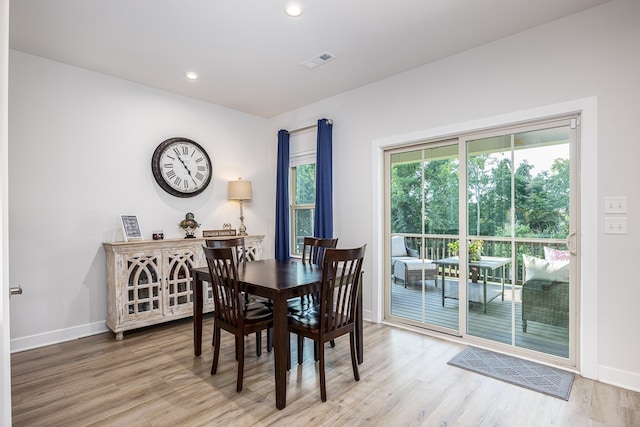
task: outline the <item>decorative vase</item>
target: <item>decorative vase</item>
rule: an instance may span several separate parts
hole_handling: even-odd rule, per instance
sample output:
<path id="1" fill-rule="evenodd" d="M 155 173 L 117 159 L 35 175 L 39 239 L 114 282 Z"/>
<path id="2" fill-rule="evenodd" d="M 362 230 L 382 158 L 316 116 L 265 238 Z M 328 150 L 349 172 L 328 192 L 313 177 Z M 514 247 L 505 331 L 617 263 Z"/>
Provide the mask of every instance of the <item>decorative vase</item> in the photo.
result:
<path id="1" fill-rule="evenodd" d="M 195 238 L 194 232 L 200 225 L 194 218 L 194 213 L 187 213 L 184 219 L 179 223 L 179 227 L 184 230 L 186 234 L 185 238 Z"/>

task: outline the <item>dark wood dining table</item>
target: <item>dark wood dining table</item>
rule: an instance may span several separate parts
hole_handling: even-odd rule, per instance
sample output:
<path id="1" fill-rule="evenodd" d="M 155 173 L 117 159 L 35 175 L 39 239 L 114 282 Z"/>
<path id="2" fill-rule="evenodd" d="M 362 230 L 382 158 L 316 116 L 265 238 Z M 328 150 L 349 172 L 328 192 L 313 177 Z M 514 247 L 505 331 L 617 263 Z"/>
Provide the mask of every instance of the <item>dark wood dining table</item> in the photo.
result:
<path id="1" fill-rule="evenodd" d="M 286 380 L 289 345 L 288 318 L 287 300 L 296 297 L 319 291 L 322 274 L 322 268 L 316 265 L 302 262 L 298 260 L 280 261 L 271 259 L 248 262 L 240 265 L 238 269 L 239 280 L 249 293 L 267 298 L 273 301 L 273 340 L 275 375 L 276 407 L 282 410 L 286 405 Z M 207 266 L 202 268 L 193 268 L 191 272 L 194 279 L 194 297 L 193 301 L 194 311 L 194 352 L 196 356 L 201 355 L 202 343 L 203 302 L 204 298 L 203 282 L 212 282 Z M 360 289 L 356 312 L 356 343 L 358 363 L 362 363 L 363 357 L 362 288 Z"/>

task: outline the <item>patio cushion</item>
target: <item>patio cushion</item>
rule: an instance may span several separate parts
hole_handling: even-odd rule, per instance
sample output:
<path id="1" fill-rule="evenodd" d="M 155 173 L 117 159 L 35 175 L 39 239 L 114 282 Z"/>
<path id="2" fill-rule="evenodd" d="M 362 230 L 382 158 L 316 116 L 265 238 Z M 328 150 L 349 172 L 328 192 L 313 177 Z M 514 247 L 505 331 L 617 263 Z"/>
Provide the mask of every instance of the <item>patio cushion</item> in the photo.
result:
<path id="1" fill-rule="evenodd" d="M 543 280 L 555 282 L 569 282 L 569 261 L 549 261 L 523 254 L 523 260 L 525 268 L 525 275 L 526 281 L 535 280 Z"/>
<path id="2" fill-rule="evenodd" d="M 392 257 L 402 257 L 407 256 L 407 249 L 405 244 L 405 240 L 404 236 L 393 236 L 392 239 L 392 248 L 391 246 Z"/>

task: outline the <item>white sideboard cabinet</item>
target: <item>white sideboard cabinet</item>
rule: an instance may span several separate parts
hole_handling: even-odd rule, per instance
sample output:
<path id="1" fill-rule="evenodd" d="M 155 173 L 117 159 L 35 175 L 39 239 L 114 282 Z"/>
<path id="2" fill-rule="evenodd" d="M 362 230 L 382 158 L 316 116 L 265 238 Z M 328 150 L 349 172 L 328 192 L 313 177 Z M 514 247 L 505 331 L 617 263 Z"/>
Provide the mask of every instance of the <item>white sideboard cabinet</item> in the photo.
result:
<path id="1" fill-rule="evenodd" d="M 191 316 L 193 312 L 193 280 L 190 268 L 207 266 L 202 247 L 205 242 L 204 238 L 192 238 L 123 242 L 103 242 L 107 263 L 107 325 L 116 335 L 116 340 L 122 340 L 125 331 Z M 261 259 L 264 235 L 244 236 L 248 260 Z M 212 292 L 209 285 L 205 291 L 204 304 L 204 312 L 213 311 Z"/>

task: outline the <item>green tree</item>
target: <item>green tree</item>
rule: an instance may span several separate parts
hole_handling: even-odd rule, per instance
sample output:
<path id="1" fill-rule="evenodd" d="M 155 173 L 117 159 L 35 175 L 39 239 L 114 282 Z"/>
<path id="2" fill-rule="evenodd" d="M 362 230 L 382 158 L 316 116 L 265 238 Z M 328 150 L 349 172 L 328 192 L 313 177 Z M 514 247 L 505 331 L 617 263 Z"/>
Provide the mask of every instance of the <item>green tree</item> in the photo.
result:
<path id="1" fill-rule="evenodd" d="M 511 230 L 511 203 L 512 193 L 511 160 L 487 154 L 480 154 L 469 158 L 467 165 L 469 230 L 479 236 L 506 236 L 562 238 L 568 236 L 569 220 L 569 200 L 570 166 L 568 159 L 555 159 L 549 171 L 543 171 L 532 177 L 533 165 L 523 159 L 513 174 L 515 217 L 515 230 Z M 391 164 L 391 233 L 458 234 L 458 206 L 459 166 L 456 158 L 419 161 Z"/>
<path id="2" fill-rule="evenodd" d="M 458 177 L 458 162 L 454 159 L 444 159 L 440 160 L 434 160 L 425 164 L 424 172 L 425 182 L 424 194 L 425 202 L 425 215 L 424 219 L 425 227 L 425 233 L 430 234 L 456 234 L 458 231 L 459 206 L 458 201 L 459 182 Z"/>
<path id="3" fill-rule="evenodd" d="M 391 170 L 391 233 L 421 233 L 421 221 L 422 199 L 421 182 L 422 184 L 422 170 L 420 161 L 410 163 L 401 163 L 392 165 Z"/>

